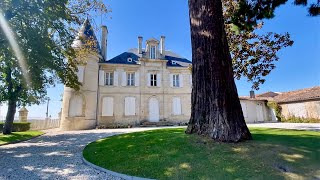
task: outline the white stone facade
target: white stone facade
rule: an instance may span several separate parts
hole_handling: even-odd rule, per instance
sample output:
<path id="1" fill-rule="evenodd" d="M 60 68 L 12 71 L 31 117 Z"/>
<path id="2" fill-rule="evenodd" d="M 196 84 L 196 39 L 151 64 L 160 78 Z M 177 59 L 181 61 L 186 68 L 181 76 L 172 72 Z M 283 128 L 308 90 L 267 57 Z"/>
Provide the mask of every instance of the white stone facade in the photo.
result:
<path id="1" fill-rule="evenodd" d="M 68 130 L 91 129 L 101 125 L 106 127 L 115 125 L 126 126 L 136 126 L 145 121 L 153 122 L 166 121 L 172 123 L 187 123 L 190 117 L 191 103 L 191 88 L 192 84 L 191 73 L 189 67 L 192 62 L 164 49 L 165 37 L 161 36 L 160 41 L 153 38 L 147 40 L 145 44 L 145 48 L 142 48 L 143 41 L 142 37 L 138 37 L 138 48 L 129 50 L 107 61 L 105 57 L 106 52 L 98 53 L 101 55 L 88 55 L 85 60 L 86 64 L 78 67 L 78 79 L 82 84 L 80 91 L 76 91 L 65 86 L 63 98 L 63 104 L 61 116 L 61 129 Z M 89 35 L 96 39 L 90 24 L 87 20 L 78 35 L 84 38 Z M 105 26 L 103 30 L 102 42 L 108 41 L 106 35 L 108 32 Z M 80 38 L 74 41 L 75 47 L 83 46 Z M 101 50 L 106 50 L 106 43 L 102 43 Z"/>
<path id="2" fill-rule="evenodd" d="M 186 67 L 166 67 L 166 61 L 162 60 L 147 59 L 141 58 L 139 65 L 100 64 L 100 68 L 103 74 L 109 73 L 113 73 L 113 85 L 106 85 L 106 82 L 100 82 L 99 89 L 98 125 L 121 124 L 136 125 L 143 121 L 157 122 L 163 120 L 179 123 L 184 122 L 188 122 L 190 116 L 191 102 L 191 97 L 190 70 Z M 173 87 L 173 74 L 179 76 L 180 87 Z M 134 85 L 128 85 L 129 74 L 134 74 Z M 156 75 L 155 81 L 157 84 L 153 86 L 152 81 L 152 75 Z M 111 109 L 114 111 L 107 113 L 102 113 L 107 109 Z M 106 79 L 101 73 L 100 72 L 101 78 Z"/>

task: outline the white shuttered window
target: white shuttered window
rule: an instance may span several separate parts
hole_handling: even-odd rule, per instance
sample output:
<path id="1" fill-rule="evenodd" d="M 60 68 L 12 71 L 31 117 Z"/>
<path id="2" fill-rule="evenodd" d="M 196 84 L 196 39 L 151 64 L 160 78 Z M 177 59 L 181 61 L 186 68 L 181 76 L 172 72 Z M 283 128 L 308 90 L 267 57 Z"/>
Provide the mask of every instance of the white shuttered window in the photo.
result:
<path id="1" fill-rule="evenodd" d="M 177 97 L 174 97 L 172 103 L 173 101 L 172 107 L 173 115 L 180 115 L 182 114 L 181 99 Z"/>
<path id="2" fill-rule="evenodd" d="M 125 100 L 125 116 L 134 116 L 136 113 L 135 107 L 136 109 L 135 102 L 135 97 L 126 97 Z"/>
<path id="3" fill-rule="evenodd" d="M 180 87 L 180 82 L 179 84 L 180 80 L 179 75 L 177 74 L 175 74 L 171 77 L 173 78 L 172 83 L 173 81 L 173 87 Z"/>
<path id="4" fill-rule="evenodd" d="M 135 73 L 127 73 L 127 86 L 135 86 Z"/>
<path id="5" fill-rule="evenodd" d="M 114 83 L 113 84 L 114 80 L 114 76 L 113 72 L 108 72 L 105 74 L 106 80 L 105 81 L 105 85 L 110 86 L 112 86 Z"/>
<path id="6" fill-rule="evenodd" d="M 114 106 L 113 108 L 114 104 L 113 97 L 105 97 L 103 98 L 102 107 L 102 116 L 113 116 L 113 112 Z"/>

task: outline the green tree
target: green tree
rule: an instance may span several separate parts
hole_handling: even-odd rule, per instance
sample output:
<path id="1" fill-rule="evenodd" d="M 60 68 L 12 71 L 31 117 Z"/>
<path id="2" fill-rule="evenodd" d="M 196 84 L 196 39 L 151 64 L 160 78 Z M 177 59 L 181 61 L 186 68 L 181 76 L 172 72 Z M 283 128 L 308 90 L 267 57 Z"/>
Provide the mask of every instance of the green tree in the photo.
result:
<path id="1" fill-rule="evenodd" d="M 233 16 L 237 11 L 239 9 L 239 5 L 237 1 L 229 0 L 223 0 L 225 27 L 227 35 L 228 42 L 232 59 L 232 61 L 234 76 L 238 80 L 243 77 L 247 79 L 247 81 L 252 83 L 252 89 L 258 90 L 260 85 L 265 82 L 265 77 L 276 67 L 275 62 L 279 60 L 277 55 L 278 51 L 286 47 L 294 45 L 290 37 L 289 33 L 279 34 L 280 33 L 269 32 L 262 34 L 257 32 L 263 28 L 263 21 L 262 21 L 255 25 L 249 30 L 241 30 L 232 23 L 230 23 Z"/>
<path id="2" fill-rule="evenodd" d="M 76 52 L 71 46 L 75 36 L 75 31 L 87 15 L 92 13 L 103 14 L 109 12 L 101 0 L 63 0 L 59 1 L 43 0 L 27 0 L 23 1 L 15 0 L 2 0 L 0 3 L 0 18 L 3 17 L 0 26 L 0 98 L 0 102 L 8 102 L 8 110 L 3 131 L 4 134 L 10 134 L 12 130 L 12 125 L 17 106 L 25 105 L 38 104 L 44 100 L 46 95 L 46 89 L 59 81 L 70 87 L 78 89 L 80 84 L 76 77 L 77 68 L 75 60 Z"/>
<path id="3" fill-rule="evenodd" d="M 232 61 L 234 76 L 237 79 L 246 78 L 248 82 L 252 82 L 252 89 L 258 90 L 260 85 L 265 82 L 265 77 L 276 67 L 275 62 L 279 60 L 277 55 L 278 51 L 286 47 L 294 45 L 290 37 L 289 33 L 281 34 L 273 32 L 268 32 L 264 34 L 258 33 L 256 32 L 263 28 L 263 21 L 253 27 L 252 30 L 241 30 L 232 23 L 230 21 L 234 14 L 237 10 L 239 8 L 239 4 L 235 1 L 229 0 L 223 0 L 223 12 L 225 23 L 225 28 L 227 35 L 228 42 L 232 59 Z"/>
<path id="4" fill-rule="evenodd" d="M 253 139 L 246 125 L 243 115 L 235 83 L 229 46 L 227 36 L 225 29 L 222 4 L 221 0 L 189 0 L 189 11 L 191 32 L 192 54 L 192 62 L 193 86 L 191 100 L 192 107 L 190 120 L 186 133 L 192 134 L 196 134 L 209 137 L 218 141 L 227 142 L 236 142 Z M 282 0 L 251 1 L 239 0 L 239 7 L 231 19 L 231 23 L 235 25 L 241 30 L 252 30 L 257 24 L 259 20 L 273 17 L 274 9 L 278 6 L 286 2 Z"/>

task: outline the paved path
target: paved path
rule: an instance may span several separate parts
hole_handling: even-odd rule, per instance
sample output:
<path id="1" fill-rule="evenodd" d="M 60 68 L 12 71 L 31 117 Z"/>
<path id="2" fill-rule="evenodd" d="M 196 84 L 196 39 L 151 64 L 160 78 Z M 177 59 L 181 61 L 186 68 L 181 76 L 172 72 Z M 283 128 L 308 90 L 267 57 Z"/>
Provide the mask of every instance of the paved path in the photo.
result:
<path id="1" fill-rule="evenodd" d="M 16 180 L 23 179 L 23 180 L 27 179 L 31 180 L 38 179 L 120 179 L 94 169 L 84 164 L 83 163 L 81 158 L 83 149 L 88 143 L 104 137 L 110 136 L 115 134 L 142 131 L 157 128 L 133 128 L 131 129 L 118 129 L 98 130 L 76 131 L 68 132 L 48 131 L 45 135 L 31 140 L 15 144 L 0 146 L 0 179 L 3 180 L 12 179 Z M 263 127 L 277 127 L 288 128 L 305 129 L 320 130 L 320 124 L 298 124 L 269 123 L 265 124 L 252 124 L 248 126 Z"/>
<path id="2" fill-rule="evenodd" d="M 249 127 L 260 127 L 275 128 L 292 129 L 305 130 L 320 131 L 320 123 L 258 123 L 256 124 L 248 124 Z"/>

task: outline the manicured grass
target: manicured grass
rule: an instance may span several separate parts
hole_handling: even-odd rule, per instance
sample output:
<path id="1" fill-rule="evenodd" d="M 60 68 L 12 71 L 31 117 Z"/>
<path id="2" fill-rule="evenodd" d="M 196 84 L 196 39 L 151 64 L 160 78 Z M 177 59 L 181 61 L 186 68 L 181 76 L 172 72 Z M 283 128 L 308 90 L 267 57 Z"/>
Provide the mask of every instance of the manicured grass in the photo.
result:
<path id="1" fill-rule="evenodd" d="M 117 172 L 135 176 L 160 179 L 316 179 L 320 178 L 320 132 L 303 131 L 259 128 L 249 128 L 255 140 L 234 144 L 227 144 L 215 142 L 209 139 L 199 137 L 195 135 L 186 135 L 183 128 L 175 128 L 141 132 L 121 135 L 105 138 L 92 143 L 85 147 L 83 154 L 86 160 L 104 168 Z"/>
<path id="2" fill-rule="evenodd" d="M 0 133 L 0 145 L 10 143 L 26 140 L 30 139 L 32 138 L 43 134 L 43 132 L 37 131 L 26 131 L 24 132 L 13 132 L 12 134 L 8 135 L 2 135 L 4 134 Z"/>

